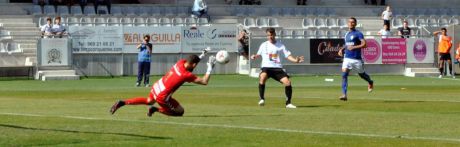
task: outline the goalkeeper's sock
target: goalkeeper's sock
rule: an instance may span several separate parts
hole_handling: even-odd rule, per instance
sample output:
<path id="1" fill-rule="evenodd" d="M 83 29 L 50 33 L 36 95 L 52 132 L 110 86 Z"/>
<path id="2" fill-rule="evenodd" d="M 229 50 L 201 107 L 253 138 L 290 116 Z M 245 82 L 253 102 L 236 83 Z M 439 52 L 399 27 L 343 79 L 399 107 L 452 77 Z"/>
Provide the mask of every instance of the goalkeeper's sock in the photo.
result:
<path id="1" fill-rule="evenodd" d="M 262 100 L 266 99 L 264 97 L 265 88 L 265 84 L 259 84 L 259 95 L 261 100 Z"/>
<path id="2" fill-rule="evenodd" d="M 149 103 L 147 98 L 141 97 L 137 97 L 139 98 L 134 98 L 128 99 L 124 101 L 126 105 L 138 105 L 143 104 L 148 105 Z"/>
<path id="3" fill-rule="evenodd" d="M 359 75 L 362 79 L 366 80 L 369 84 L 373 83 L 373 82 L 370 77 L 366 72 L 362 72 L 364 73 L 359 73 Z"/>
<path id="4" fill-rule="evenodd" d="M 286 100 L 286 105 L 290 104 L 291 103 L 292 91 L 292 86 L 291 85 L 289 86 L 285 86 L 285 94 L 287 99 Z"/>

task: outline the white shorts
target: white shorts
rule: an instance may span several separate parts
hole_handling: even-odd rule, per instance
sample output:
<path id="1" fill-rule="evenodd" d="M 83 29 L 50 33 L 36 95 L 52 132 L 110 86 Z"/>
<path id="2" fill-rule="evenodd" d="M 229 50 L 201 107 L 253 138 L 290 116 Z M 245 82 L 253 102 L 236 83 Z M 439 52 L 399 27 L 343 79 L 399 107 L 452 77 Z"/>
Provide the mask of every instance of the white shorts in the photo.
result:
<path id="1" fill-rule="evenodd" d="M 361 60 L 356 59 L 344 58 L 343 64 L 342 65 L 342 69 L 347 68 L 345 69 L 353 70 L 357 71 L 359 73 L 363 73 L 365 72 L 363 66 L 363 61 Z"/>

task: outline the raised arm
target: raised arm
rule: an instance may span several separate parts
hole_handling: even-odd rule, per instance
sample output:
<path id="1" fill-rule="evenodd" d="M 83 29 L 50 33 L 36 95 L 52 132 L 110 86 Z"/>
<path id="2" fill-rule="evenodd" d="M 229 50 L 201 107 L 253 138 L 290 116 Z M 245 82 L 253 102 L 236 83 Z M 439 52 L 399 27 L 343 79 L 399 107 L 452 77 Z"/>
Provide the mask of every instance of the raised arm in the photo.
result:
<path id="1" fill-rule="evenodd" d="M 199 78 L 199 77 L 194 80 L 193 83 L 203 85 L 207 85 L 209 81 L 211 73 L 215 65 L 216 61 L 215 57 L 214 56 L 210 56 L 207 63 L 207 71 L 205 75 L 201 78 Z"/>

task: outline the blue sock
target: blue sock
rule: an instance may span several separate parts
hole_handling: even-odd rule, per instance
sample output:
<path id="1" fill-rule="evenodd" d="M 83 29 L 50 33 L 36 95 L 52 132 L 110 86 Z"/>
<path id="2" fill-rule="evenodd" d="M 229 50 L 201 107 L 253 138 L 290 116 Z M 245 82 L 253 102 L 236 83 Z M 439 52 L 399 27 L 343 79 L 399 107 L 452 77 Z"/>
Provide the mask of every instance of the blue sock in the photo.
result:
<path id="1" fill-rule="evenodd" d="M 373 82 L 370 77 L 369 75 L 364 72 L 363 73 L 359 73 L 359 76 L 363 79 L 365 80 L 370 84 L 374 83 Z"/>
<path id="2" fill-rule="evenodd" d="M 342 72 L 342 92 L 345 96 L 347 93 L 348 81 L 348 77 L 349 73 L 347 72 Z"/>

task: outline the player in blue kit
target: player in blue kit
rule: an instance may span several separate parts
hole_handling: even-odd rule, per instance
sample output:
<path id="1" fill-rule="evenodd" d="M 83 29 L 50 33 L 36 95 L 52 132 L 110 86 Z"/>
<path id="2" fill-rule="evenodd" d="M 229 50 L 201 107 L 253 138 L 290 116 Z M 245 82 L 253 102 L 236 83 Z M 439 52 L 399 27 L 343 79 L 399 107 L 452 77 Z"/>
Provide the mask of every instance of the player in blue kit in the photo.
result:
<path id="1" fill-rule="evenodd" d="M 356 18 L 350 17 L 348 21 L 349 32 L 346 33 L 345 38 L 345 46 L 338 52 L 339 56 L 344 56 L 342 67 L 342 96 L 340 96 L 339 100 L 347 101 L 348 78 L 350 70 L 354 70 L 357 71 L 360 77 L 368 82 L 368 92 L 371 92 L 373 89 L 373 82 L 368 74 L 364 70 L 363 65 L 363 61 L 361 55 L 361 49 L 367 47 L 363 34 L 359 31 L 355 29 L 357 22 Z"/>

